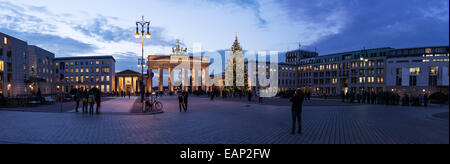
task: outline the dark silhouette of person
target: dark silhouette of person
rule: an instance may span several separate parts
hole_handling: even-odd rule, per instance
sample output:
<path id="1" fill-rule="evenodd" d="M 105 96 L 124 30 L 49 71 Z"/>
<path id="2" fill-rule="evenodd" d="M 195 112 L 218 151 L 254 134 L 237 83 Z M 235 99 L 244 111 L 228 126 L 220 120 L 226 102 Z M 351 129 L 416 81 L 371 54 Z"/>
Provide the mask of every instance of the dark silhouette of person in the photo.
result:
<path id="1" fill-rule="evenodd" d="M 184 109 L 186 113 L 188 109 L 188 99 L 189 95 L 188 92 L 185 92 L 184 97 L 183 95 L 184 101 Z"/>
<path id="2" fill-rule="evenodd" d="M 248 94 L 248 101 L 251 102 L 252 102 L 253 93 L 250 91 Z"/>
<path id="3" fill-rule="evenodd" d="M 182 112 L 184 108 L 184 104 L 183 106 L 184 102 L 183 94 L 179 94 L 178 97 L 179 102 L 179 106 L 180 112 Z"/>
<path id="4" fill-rule="evenodd" d="M 428 94 L 424 94 L 423 100 L 424 102 L 424 106 L 427 107 L 428 107 L 429 102 L 429 98 Z"/>
<path id="5" fill-rule="evenodd" d="M 92 115 L 94 114 L 94 107 L 95 99 L 94 101 L 95 97 L 93 91 L 91 91 L 93 90 L 89 91 L 88 96 L 89 110 L 89 114 Z"/>
<path id="6" fill-rule="evenodd" d="M 74 97 L 74 101 L 76 102 L 76 106 L 75 111 L 77 113 L 80 111 L 78 111 L 81 99 L 81 96 L 80 91 L 81 90 L 77 89 L 75 94 Z"/>
<path id="7" fill-rule="evenodd" d="M 96 108 L 96 114 L 100 114 L 101 100 L 101 91 L 97 89 L 94 96 L 95 96 Z"/>
<path id="8" fill-rule="evenodd" d="M 295 94 L 290 100 L 292 103 L 292 130 L 291 134 L 295 134 L 296 126 L 297 121 L 298 123 L 298 133 L 301 134 L 302 134 L 302 109 L 304 98 L 304 94 L 301 90 L 297 90 L 295 93 Z"/>
<path id="9" fill-rule="evenodd" d="M 89 98 L 87 91 L 87 89 L 83 90 L 81 94 L 83 105 L 83 113 L 88 113 L 88 96 Z"/>

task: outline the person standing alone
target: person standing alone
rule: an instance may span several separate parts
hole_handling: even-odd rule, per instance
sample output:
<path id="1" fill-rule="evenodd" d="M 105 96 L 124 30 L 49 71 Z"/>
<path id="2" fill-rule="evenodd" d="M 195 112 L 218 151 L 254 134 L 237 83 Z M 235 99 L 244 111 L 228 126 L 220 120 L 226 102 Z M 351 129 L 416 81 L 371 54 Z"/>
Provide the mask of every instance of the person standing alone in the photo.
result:
<path id="1" fill-rule="evenodd" d="M 301 90 L 297 90 L 295 93 L 295 94 L 290 100 L 292 103 L 292 130 L 291 134 L 295 135 L 296 125 L 298 121 L 298 133 L 301 134 L 302 134 L 302 109 L 304 98 L 304 94 Z"/>
<path id="2" fill-rule="evenodd" d="M 179 94 L 178 97 L 179 102 L 179 106 L 180 112 L 182 112 L 184 108 L 184 101 L 183 94 Z"/>
<path id="3" fill-rule="evenodd" d="M 75 95 L 74 94 L 74 99 L 76 103 L 76 105 L 75 112 L 77 113 L 80 111 L 78 111 L 81 99 L 81 96 L 80 91 L 81 90 L 77 89 Z"/>
<path id="4" fill-rule="evenodd" d="M 185 92 L 183 97 L 184 99 L 184 111 L 187 112 L 188 108 L 188 101 L 189 93 L 187 92 Z"/>

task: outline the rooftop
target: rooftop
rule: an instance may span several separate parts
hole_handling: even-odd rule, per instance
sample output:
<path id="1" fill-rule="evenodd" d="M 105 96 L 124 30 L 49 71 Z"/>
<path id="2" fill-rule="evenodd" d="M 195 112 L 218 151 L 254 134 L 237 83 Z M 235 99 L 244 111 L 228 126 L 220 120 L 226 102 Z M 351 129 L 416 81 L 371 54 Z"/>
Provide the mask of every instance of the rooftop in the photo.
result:
<path id="1" fill-rule="evenodd" d="M 81 56 L 79 57 L 67 57 L 55 58 L 55 60 L 75 60 L 90 59 L 112 59 L 115 63 L 116 61 L 113 56 Z"/>

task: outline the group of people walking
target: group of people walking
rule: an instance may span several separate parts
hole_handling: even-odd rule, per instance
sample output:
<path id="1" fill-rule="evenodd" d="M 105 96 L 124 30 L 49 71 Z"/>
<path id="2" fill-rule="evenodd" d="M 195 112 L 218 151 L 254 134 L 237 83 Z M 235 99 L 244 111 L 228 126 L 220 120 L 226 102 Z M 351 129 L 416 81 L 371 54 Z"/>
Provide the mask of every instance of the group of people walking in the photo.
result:
<path id="1" fill-rule="evenodd" d="M 127 98 L 131 99 L 131 95 L 132 95 L 130 91 L 125 92 L 125 91 L 118 92 L 114 91 L 113 94 L 114 97 L 124 97 L 122 98 L 129 97 Z"/>
<path id="2" fill-rule="evenodd" d="M 96 88 L 90 90 L 82 88 L 81 89 L 77 89 L 74 96 L 74 100 L 76 103 L 76 105 L 75 112 L 79 113 L 80 102 L 82 102 L 82 112 L 87 114 L 94 115 L 94 104 L 96 104 L 96 109 L 95 113 L 98 114 L 100 114 L 101 101 L 101 92 Z"/>
<path id="3" fill-rule="evenodd" d="M 179 102 L 179 106 L 180 112 L 187 112 L 188 108 L 188 104 L 189 94 L 188 92 L 183 92 L 178 95 Z"/>
<path id="4" fill-rule="evenodd" d="M 377 104 L 392 105 L 415 106 L 423 106 L 427 107 L 429 104 L 430 99 L 428 94 L 419 94 L 415 96 L 406 94 L 406 93 L 402 96 L 401 97 L 398 93 L 390 92 L 382 92 L 378 93 L 374 92 L 369 92 L 363 91 L 365 92 L 359 93 L 350 92 L 346 94 L 342 93 L 341 92 L 341 96 L 342 102 L 354 103 L 367 104 Z"/>

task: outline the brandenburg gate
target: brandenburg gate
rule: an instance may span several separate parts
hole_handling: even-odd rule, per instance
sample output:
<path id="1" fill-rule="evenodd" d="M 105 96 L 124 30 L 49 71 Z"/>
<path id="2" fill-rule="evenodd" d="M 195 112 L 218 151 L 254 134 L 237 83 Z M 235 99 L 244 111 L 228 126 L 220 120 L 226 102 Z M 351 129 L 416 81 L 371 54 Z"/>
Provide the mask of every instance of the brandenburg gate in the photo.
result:
<path id="1" fill-rule="evenodd" d="M 152 55 L 148 56 L 147 67 L 148 65 L 148 73 L 153 72 L 153 70 L 158 70 L 158 87 L 159 91 L 164 92 L 164 85 L 163 80 L 164 74 L 164 70 L 168 70 L 168 87 L 170 92 L 175 92 L 174 87 L 180 87 L 184 91 L 189 91 L 189 87 L 191 87 L 191 91 L 199 91 L 201 86 L 201 90 L 208 92 L 210 87 L 207 87 L 208 81 L 206 80 L 210 80 L 209 71 L 209 67 L 211 64 L 208 57 L 195 57 L 187 55 L 187 48 L 181 48 L 178 39 L 177 44 L 175 48 L 172 48 L 172 53 L 170 56 L 164 55 Z M 147 90 L 152 93 L 153 81 L 153 77 L 149 76 L 147 83 Z M 181 77 L 178 84 L 175 83 L 174 71 L 178 71 L 181 72 Z M 191 72 L 191 76 L 189 76 L 189 72 Z"/>

